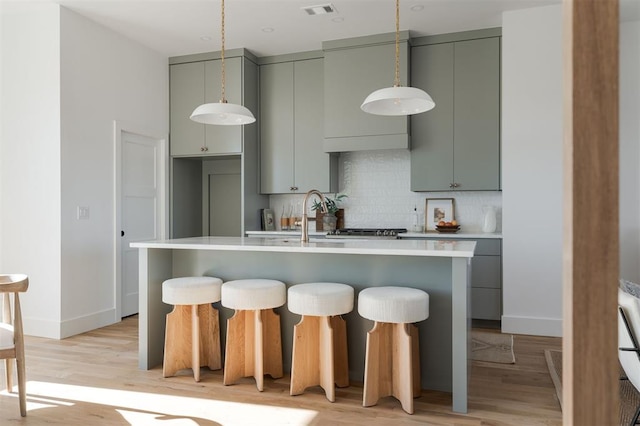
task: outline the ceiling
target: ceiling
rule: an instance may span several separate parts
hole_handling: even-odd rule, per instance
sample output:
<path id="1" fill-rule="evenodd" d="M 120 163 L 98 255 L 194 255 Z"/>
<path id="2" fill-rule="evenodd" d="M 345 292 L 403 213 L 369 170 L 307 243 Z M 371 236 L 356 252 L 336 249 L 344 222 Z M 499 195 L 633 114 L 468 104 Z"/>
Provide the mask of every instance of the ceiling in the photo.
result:
<path id="1" fill-rule="evenodd" d="M 322 41 L 391 32 L 395 31 L 395 2 L 390 0 L 225 0 L 226 49 L 245 47 L 258 56 L 266 56 L 321 49 Z M 220 0 L 45 0 L 52 3 L 57 3 L 107 27 L 168 57 L 220 50 Z M 400 0 L 400 29 L 410 31 L 412 37 L 463 31 L 501 26 L 501 14 L 506 11 L 561 3 L 560 0 Z M 640 0 L 624 0 L 621 16 L 640 20 Z M 301 8 L 332 3 L 336 10 L 333 14 L 310 16 Z M 10 0 L 0 0 L 5 5 Z"/>

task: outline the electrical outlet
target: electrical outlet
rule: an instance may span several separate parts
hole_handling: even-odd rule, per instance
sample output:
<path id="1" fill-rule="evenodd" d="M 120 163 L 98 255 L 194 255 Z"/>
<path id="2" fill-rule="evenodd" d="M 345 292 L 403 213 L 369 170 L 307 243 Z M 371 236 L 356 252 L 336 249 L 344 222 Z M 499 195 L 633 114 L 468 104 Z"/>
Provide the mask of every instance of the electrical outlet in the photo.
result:
<path id="1" fill-rule="evenodd" d="M 88 206 L 78 206 L 77 209 L 77 219 L 80 220 L 88 220 L 90 216 L 90 210 Z"/>

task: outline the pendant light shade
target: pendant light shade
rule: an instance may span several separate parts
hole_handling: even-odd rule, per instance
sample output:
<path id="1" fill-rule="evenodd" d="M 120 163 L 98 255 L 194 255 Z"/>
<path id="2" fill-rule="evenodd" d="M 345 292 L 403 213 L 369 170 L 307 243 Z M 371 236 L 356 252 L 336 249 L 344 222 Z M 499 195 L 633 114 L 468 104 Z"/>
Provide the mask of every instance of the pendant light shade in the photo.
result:
<path id="1" fill-rule="evenodd" d="M 225 64 L 225 13 L 224 0 L 221 0 L 221 100 L 217 103 L 208 103 L 198 106 L 191 115 L 190 119 L 199 123 L 214 125 L 240 125 L 249 124 L 257 121 L 250 110 L 241 105 L 228 103 L 225 96 L 225 83 L 226 79 Z"/>
<path id="2" fill-rule="evenodd" d="M 219 102 L 217 103 L 210 103 L 201 105 L 196 108 L 191 115 L 190 119 L 199 123 L 215 125 L 240 125 L 249 124 L 255 122 L 256 120 L 251 111 L 244 106 L 225 102 Z"/>
<path id="3" fill-rule="evenodd" d="M 434 108 L 435 104 L 431 97 L 424 91 L 418 88 L 398 86 L 380 89 L 373 92 L 367 97 L 360 108 L 365 112 L 377 115 L 396 116 L 410 115 L 425 112 Z"/>
<path id="4" fill-rule="evenodd" d="M 404 116 L 411 115 L 428 111 L 434 108 L 435 104 L 431 97 L 424 91 L 418 88 L 408 87 L 402 87 L 400 84 L 399 61 L 399 0 L 396 0 L 396 22 L 395 45 L 395 79 L 394 86 L 377 90 L 373 92 L 366 98 L 361 106 L 361 110 L 367 113 L 386 116 Z"/>

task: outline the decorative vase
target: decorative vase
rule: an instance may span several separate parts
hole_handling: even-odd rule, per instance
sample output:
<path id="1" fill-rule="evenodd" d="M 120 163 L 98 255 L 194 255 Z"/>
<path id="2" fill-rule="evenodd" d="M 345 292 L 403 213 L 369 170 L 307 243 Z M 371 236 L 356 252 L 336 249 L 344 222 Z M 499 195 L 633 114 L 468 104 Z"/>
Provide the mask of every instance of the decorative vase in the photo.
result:
<path id="1" fill-rule="evenodd" d="M 324 214 L 322 219 L 323 223 L 323 231 L 334 231 L 336 228 L 337 221 L 337 217 L 333 214 L 331 213 L 327 213 L 329 214 Z"/>
<path id="2" fill-rule="evenodd" d="M 485 233 L 491 233 L 495 232 L 496 228 L 496 206 L 483 206 L 484 217 L 483 218 L 482 231 Z"/>

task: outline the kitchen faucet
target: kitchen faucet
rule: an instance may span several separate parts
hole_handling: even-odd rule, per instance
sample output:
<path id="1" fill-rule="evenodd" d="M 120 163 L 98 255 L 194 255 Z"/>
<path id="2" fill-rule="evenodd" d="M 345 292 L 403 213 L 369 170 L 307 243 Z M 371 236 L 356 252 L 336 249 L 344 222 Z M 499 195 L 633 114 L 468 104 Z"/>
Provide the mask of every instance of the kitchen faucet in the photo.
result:
<path id="1" fill-rule="evenodd" d="M 308 230 L 307 202 L 310 196 L 313 194 L 317 195 L 321 201 L 321 213 L 328 213 L 327 205 L 324 197 L 322 193 L 318 190 L 312 189 L 306 193 L 304 199 L 302 208 L 301 233 L 301 242 L 304 243 L 309 241 Z"/>

